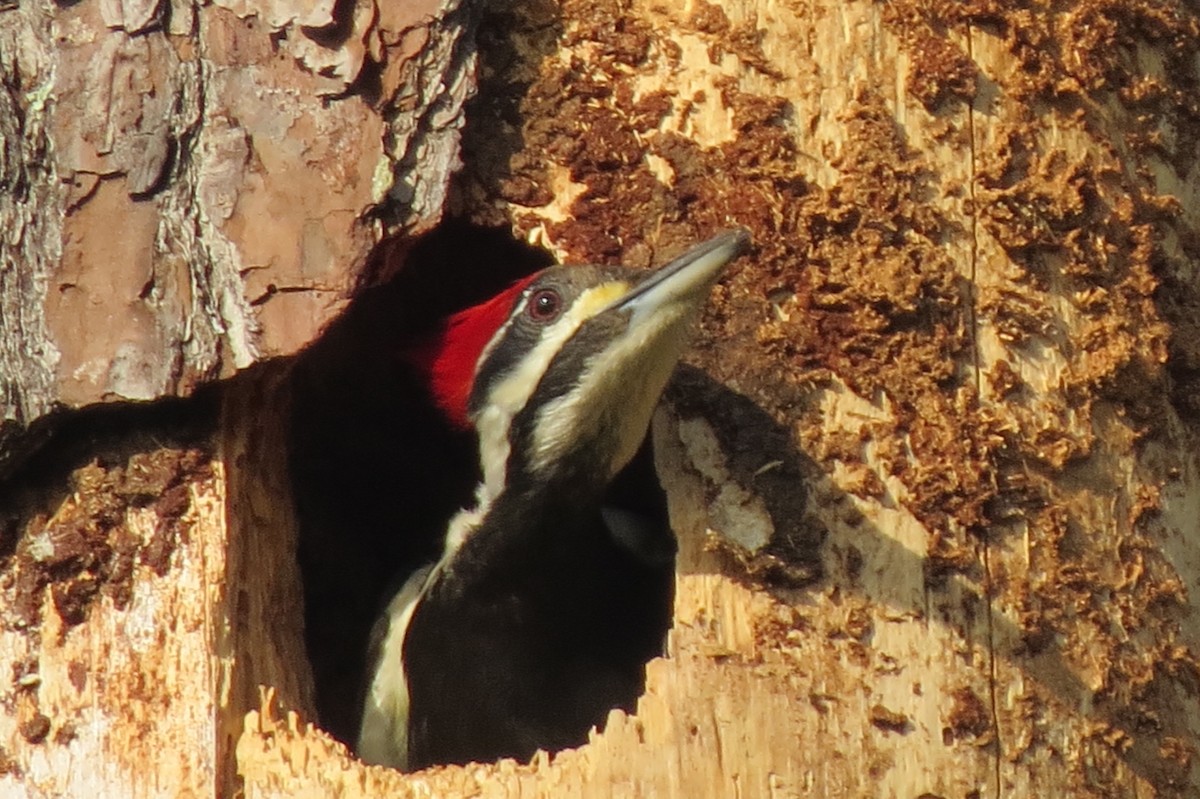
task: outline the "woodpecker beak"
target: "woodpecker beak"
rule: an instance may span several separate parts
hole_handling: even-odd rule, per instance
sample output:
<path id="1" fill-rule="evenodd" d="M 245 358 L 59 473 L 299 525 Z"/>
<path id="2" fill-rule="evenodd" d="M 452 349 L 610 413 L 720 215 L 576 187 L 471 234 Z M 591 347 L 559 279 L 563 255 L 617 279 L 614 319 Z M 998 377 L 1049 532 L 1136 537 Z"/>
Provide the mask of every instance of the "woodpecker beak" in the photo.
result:
<path id="1" fill-rule="evenodd" d="M 540 405 L 533 427 L 529 463 L 535 473 L 566 465 L 589 472 L 600 481 L 608 481 L 628 463 L 644 439 L 655 407 L 688 341 L 688 333 L 725 265 L 748 249 L 749 233 L 738 229 L 709 240 L 646 276 L 625 269 L 619 281 L 601 284 L 601 290 L 620 293 L 585 317 L 560 353 L 586 351 L 582 370 L 572 358 L 556 358 L 548 371 L 549 383 L 564 383 L 556 374 L 562 363 L 573 387 Z"/>
<path id="2" fill-rule="evenodd" d="M 668 305 L 680 303 L 699 309 L 726 265 L 748 249 L 751 238 L 746 230 L 740 229 L 724 233 L 701 244 L 651 273 L 628 293 L 614 302 L 608 310 L 631 311 L 630 328 L 635 327 Z"/>

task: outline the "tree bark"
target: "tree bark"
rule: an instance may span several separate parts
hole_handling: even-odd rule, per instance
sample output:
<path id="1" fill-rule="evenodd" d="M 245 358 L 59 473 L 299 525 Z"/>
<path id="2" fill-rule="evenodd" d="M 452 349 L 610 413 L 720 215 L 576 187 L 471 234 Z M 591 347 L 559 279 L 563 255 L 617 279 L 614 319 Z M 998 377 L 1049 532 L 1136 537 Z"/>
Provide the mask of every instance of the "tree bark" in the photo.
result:
<path id="1" fill-rule="evenodd" d="M 479 84 L 448 209 L 479 224 L 502 224 L 568 260 L 655 264 L 703 235 L 738 223 L 753 231 L 756 251 L 724 280 L 654 427 L 657 464 L 680 545 L 675 620 L 666 656 L 647 665 L 647 688 L 634 717 L 615 712 L 587 746 L 547 758 L 404 774 L 363 766 L 316 726 L 299 625 L 294 529 L 281 454 L 289 363 L 264 364 L 221 388 L 219 416 L 155 449 L 116 425 L 121 452 L 44 467 L 5 528 L 3 656 L 15 664 L 0 723 L 0 791 L 21 795 L 470 796 L 1188 797 L 1200 790 L 1200 627 L 1193 601 L 1200 589 L 1199 292 L 1200 17 L 1184 2 L 968 3 L 567 1 L 478 7 Z M 369 243 L 387 227 L 421 228 L 400 213 L 363 234 L 377 147 L 332 146 L 311 107 L 262 146 L 330 149 L 288 183 L 245 130 L 276 130 L 278 102 L 304 93 L 235 88 L 270 73 L 229 68 L 236 61 L 323 83 L 304 19 L 273 8 L 158 9 L 159 28 L 138 33 L 139 10 L 85 4 L 0 11 L 0 68 L 17 115 L 0 114 L 4 179 L 30 197 L 0 196 L 5 320 L 0 363 L 25 420 L 56 399 L 81 404 L 115 391 L 111 367 L 90 372 L 58 341 L 52 307 L 80 285 L 117 279 L 101 261 L 61 278 L 80 215 L 142 231 L 143 246 L 112 253 L 112 264 L 153 251 L 123 297 L 170 264 L 227 282 L 187 296 L 233 297 L 194 317 L 209 361 L 157 345 L 138 349 L 147 362 L 241 366 L 263 353 L 294 351 L 340 306 L 304 293 L 292 300 L 322 307 L 302 324 L 271 294 L 250 267 L 290 270 L 322 250 L 303 237 L 305 219 L 329 220 L 326 210 L 294 210 L 278 241 L 305 245 L 247 257 L 253 236 L 213 210 L 294 196 L 343 204 L 335 282 L 339 293 L 361 277 Z M 100 30 L 87 53 L 102 53 L 106 36 L 170 65 L 163 75 L 206 76 L 206 105 L 171 102 L 160 126 L 145 106 L 122 131 L 188 142 L 157 171 L 112 149 L 90 168 L 63 142 L 99 140 L 55 117 L 69 70 L 50 68 L 50 31 Z M 346 78 L 322 110 L 354 142 L 390 141 L 354 66 L 326 70 Z M 170 261 L 173 201 L 198 241 L 238 241 L 230 250 L 192 249 Z M 437 184 L 454 155 L 413 165 L 385 146 L 385 159 Z M 355 200 L 312 188 L 344 157 Z M 230 307 L 273 342 L 242 347 Z M 416 30 L 381 21 L 356 4 L 350 29 Z M 397 98 L 408 84 L 382 61 L 381 82 Z M 220 190 L 202 185 L 230 163 L 244 165 Z M 433 27 L 404 54 L 439 50 Z M 100 175 L 90 189 L 59 181 L 83 173 Z M 422 219 L 435 220 L 444 203 L 435 191 Z M 181 389 L 150 380 L 147 396 Z M 117 347 L 93 343 L 114 364 Z"/>
<path id="2" fill-rule="evenodd" d="M 368 253 L 385 232 L 420 233 L 440 220 L 450 175 L 457 162 L 463 103 L 474 88 L 474 45 L 466 33 L 471 18 L 457 0 L 394 4 L 190 2 L 98 0 L 64 4 L 32 1 L 8 4 L 0 13 L 0 205 L 0 295 L 5 323 L 0 333 L 0 421 L 11 431 L 36 421 L 57 406 L 190 393 L 198 385 L 270 356 L 292 353 L 308 342 L 341 310 L 354 287 L 384 277 L 366 273 Z"/>

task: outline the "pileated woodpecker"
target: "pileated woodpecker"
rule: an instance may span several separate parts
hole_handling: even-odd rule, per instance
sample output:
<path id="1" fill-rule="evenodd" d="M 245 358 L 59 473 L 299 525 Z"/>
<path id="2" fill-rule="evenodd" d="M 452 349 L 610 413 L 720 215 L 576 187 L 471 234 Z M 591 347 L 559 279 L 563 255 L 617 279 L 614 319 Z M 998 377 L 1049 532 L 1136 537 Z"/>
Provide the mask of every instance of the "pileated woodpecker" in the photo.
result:
<path id="1" fill-rule="evenodd" d="M 581 744 L 615 706 L 630 710 L 642 688 L 644 663 L 661 651 L 670 609 L 655 609 L 655 598 L 671 596 L 673 541 L 669 532 L 627 510 L 605 504 L 606 490 L 643 444 L 654 408 L 687 342 L 688 330 L 725 265 L 748 248 L 747 232 L 721 234 L 653 272 L 601 266 L 549 267 L 481 304 L 453 316 L 414 353 L 444 414 L 477 432 L 482 477 L 473 506 L 455 515 L 446 530 L 440 559 L 411 575 L 375 626 L 357 753 L 366 761 L 410 770 L 434 764 L 530 757 L 538 748 L 557 749 Z"/>

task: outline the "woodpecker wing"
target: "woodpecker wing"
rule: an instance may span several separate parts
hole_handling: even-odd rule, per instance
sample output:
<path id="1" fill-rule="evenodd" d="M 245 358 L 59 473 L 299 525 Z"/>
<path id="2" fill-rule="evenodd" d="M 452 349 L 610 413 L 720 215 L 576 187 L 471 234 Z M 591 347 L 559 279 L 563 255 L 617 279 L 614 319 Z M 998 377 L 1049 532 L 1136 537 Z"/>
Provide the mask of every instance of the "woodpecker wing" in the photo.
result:
<path id="1" fill-rule="evenodd" d="M 405 769 L 408 757 L 408 724 L 395 724 L 397 718 L 407 719 L 409 710 L 408 686 L 403 674 L 403 646 L 404 634 L 421 593 L 434 566 L 430 564 L 421 568 L 409 577 L 371 629 L 367 661 L 371 672 L 371 680 L 367 687 L 357 747 L 357 755 L 367 763 Z"/>
<path id="2" fill-rule="evenodd" d="M 482 475 L 475 506 L 449 521 L 441 561 L 413 578 L 393 601 L 376 631 L 381 639 L 358 746 L 364 759 L 399 766 L 528 755 L 539 746 L 563 747 L 581 740 L 615 706 L 633 706 L 645 661 L 654 654 L 669 618 L 669 600 L 655 623 L 654 597 L 669 596 L 672 566 L 641 545 L 650 539 L 637 516 L 604 506 L 606 489 L 644 442 L 652 413 L 687 341 L 688 330 L 725 265 L 746 250 L 750 239 L 743 230 L 722 234 L 650 273 L 616 267 L 551 267 L 456 320 L 459 331 L 495 330 L 485 345 L 480 335 L 463 336 L 479 354 L 464 414 L 478 432 Z M 431 352 L 431 363 L 449 362 L 460 354 L 442 349 Z M 496 310 L 511 307 L 502 320 Z"/>

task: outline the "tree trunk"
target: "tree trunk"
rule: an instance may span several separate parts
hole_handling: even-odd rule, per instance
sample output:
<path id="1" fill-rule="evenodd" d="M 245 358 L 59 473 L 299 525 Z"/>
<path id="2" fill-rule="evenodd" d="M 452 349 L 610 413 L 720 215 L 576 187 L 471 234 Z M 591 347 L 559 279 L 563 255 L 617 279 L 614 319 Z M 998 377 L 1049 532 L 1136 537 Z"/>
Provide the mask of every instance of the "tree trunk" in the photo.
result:
<path id="1" fill-rule="evenodd" d="M 136 8 L 86 1 L 66 8 L 23 4 L 0 12 L 0 221 L 9 234 L 0 244 L 0 361 L 10 417 L 27 424 L 52 406 L 186 393 L 194 383 L 310 342 L 352 289 L 390 276 L 400 260 L 367 253 L 383 233 L 424 230 L 445 210 L 479 225 L 501 225 L 569 260 L 655 264 L 714 229 L 744 224 L 757 245 L 722 283 L 654 427 L 656 462 L 680 544 L 675 620 L 666 656 L 651 663 L 636 716 L 614 713 L 586 747 L 525 763 L 436 769 L 412 775 L 363 766 L 318 727 L 304 645 L 285 447 L 292 360 L 262 364 L 186 401 L 68 413 L 43 447 L 21 434 L 0 499 L 4 594 L 0 654 L 14 664 L 0 723 L 0 793 L 19 795 L 471 796 L 1188 797 L 1200 790 L 1200 624 L 1192 601 L 1200 590 L 1200 320 L 1196 268 L 1200 260 L 1200 17 L 1179 0 L 1069 3 L 675 2 L 592 0 L 393 9 L 361 3 L 313 13 L 233 4 Z M 476 75 L 479 93 L 461 141 L 462 170 L 445 200 L 462 98 Z"/>
<path id="2" fill-rule="evenodd" d="M 0 9 L 0 204 L 0 294 L 5 323 L 0 333 L 0 422 L 28 426 L 60 404 L 75 407 L 103 400 L 140 400 L 191 392 L 196 385 L 264 358 L 297 351 L 340 311 L 354 287 L 383 277 L 368 273 L 368 253 L 383 233 L 427 231 L 441 216 L 451 171 L 457 163 L 463 102 L 474 89 L 474 45 L 465 34 L 470 19 L 457 0 L 394 4 L 274 3 L 92 0 L 61 4 L 28 0 Z"/>

